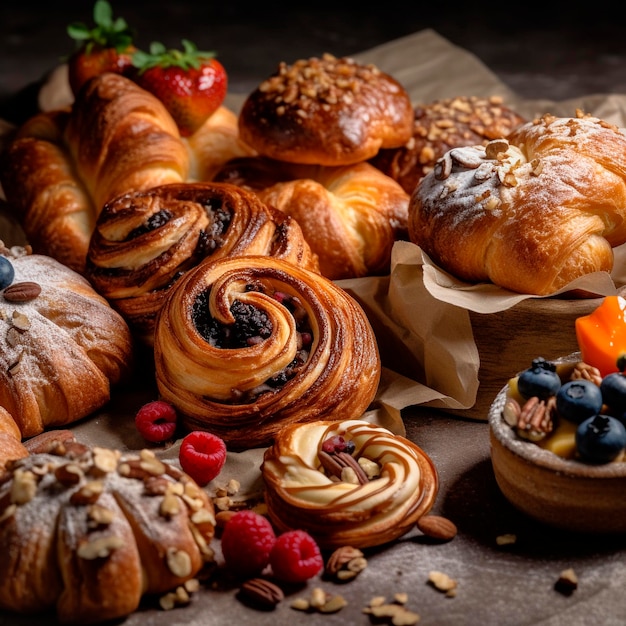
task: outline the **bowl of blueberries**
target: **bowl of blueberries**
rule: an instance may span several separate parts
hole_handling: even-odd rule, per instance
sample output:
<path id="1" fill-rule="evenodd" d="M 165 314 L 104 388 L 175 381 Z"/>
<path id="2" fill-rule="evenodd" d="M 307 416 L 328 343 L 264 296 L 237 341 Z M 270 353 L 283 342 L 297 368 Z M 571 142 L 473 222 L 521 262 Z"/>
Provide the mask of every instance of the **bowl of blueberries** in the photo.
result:
<path id="1" fill-rule="evenodd" d="M 539 357 L 535 358 L 527 369 L 512 377 L 496 397 L 489 410 L 490 449 L 492 465 L 497 483 L 503 494 L 512 505 L 535 520 L 567 531 L 602 534 L 626 532 L 626 381 L 626 358 L 617 363 L 617 370 L 603 375 L 598 368 L 583 361 L 579 352 L 554 362 Z"/>

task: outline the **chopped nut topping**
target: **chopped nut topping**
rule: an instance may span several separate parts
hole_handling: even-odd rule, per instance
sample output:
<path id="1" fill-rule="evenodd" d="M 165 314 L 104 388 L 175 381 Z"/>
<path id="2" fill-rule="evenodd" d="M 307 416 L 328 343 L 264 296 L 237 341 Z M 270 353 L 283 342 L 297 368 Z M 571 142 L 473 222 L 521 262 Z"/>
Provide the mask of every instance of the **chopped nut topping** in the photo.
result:
<path id="1" fill-rule="evenodd" d="M 553 420 L 553 416 L 556 411 L 556 398 L 552 396 L 546 400 L 541 400 L 537 397 L 533 397 L 527 400 L 522 407 L 515 428 L 519 437 L 533 441 L 537 441 L 542 439 L 553 430 L 554 425 Z"/>
<path id="2" fill-rule="evenodd" d="M 168 547 L 166 555 L 166 560 L 168 567 L 173 574 L 178 577 L 183 578 L 190 575 L 192 571 L 192 564 L 190 555 L 186 552 L 173 547 Z"/>
<path id="3" fill-rule="evenodd" d="M 106 558 L 115 550 L 120 548 L 124 545 L 124 541 L 120 537 L 114 536 L 104 536 L 96 539 L 87 541 L 78 546 L 77 553 L 78 557 L 88 560 L 92 560 L 98 558 Z"/>
<path id="4" fill-rule="evenodd" d="M 11 486 L 11 502 L 18 505 L 25 504 L 33 499 L 36 494 L 38 484 L 36 476 L 32 471 L 19 469 L 15 469 L 13 482 Z"/>

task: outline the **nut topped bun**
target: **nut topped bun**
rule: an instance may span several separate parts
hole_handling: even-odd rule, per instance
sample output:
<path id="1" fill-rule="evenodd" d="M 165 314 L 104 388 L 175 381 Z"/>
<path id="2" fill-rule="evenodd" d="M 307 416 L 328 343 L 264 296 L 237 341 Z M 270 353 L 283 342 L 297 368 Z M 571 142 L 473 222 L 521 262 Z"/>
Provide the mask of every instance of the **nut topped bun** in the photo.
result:
<path id="1" fill-rule="evenodd" d="M 414 124 L 412 136 L 406 144 L 396 149 L 382 149 L 370 162 L 398 182 L 408 194 L 412 193 L 420 179 L 433 169 L 437 160 L 446 152 L 452 148 L 469 145 L 484 144 L 490 140 L 505 137 L 515 128 L 526 121 L 522 116 L 503 104 L 502 97 L 481 98 L 473 96 L 461 96 L 416 106 L 414 110 Z"/>
<path id="2" fill-rule="evenodd" d="M 85 278 L 50 257 L 32 254 L 26 249 L 17 248 L 7 249 L 0 243 L 0 263 L 3 283 L 0 292 L 0 403 L 13 417 L 23 437 L 31 437 L 49 427 L 65 425 L 87 416 L 108 403 L 112 386 L 122 380 L 128 372 L 133 353 L 130 332 L 122 317 L 93 288 Z"/>
<path id="3" fill-rule="evenodd" d="M 275 73 L 259 85 L 244 102 L 239 118 L 239 131 L 241 139 L 263 156 L 291 162 L 334 166 L 350 164 L 369 159 L 381 149 L 401 146 L 410 138 L 413 122 L 413 113 L 409 94 L 399 82 L 373 65 L 362 65 L 349 58 L 337 58 L 328 53 L 319 58 L 315 57 L 299 60 L 290 65 L 282 61 Z"/>
<path id="4" fill-rule="evenodd" d="M 144 594 L 168 594 L 194 577 L 206 563 L 214 560 L 210 543 L 214 535 L 215 519 L 213 504 L 207 495 L 186 473 L 160 460 L 149 450 L 122 455 L 121 451 L 97 447 L 91 448 L 66 438 L 48 452 L 36 453 L 10 463 L 0 478 L 0 573 L 3 583 L 0 587 L 0 608 L 19 613 L 37 613 L 55 609 L 60 623 L 88 624 L 124 617 L 137 609 Z"/>
<path id="5" fill-rule="evenodd" d="M 439 266 L 461 280 L 472 282 L 490 282 L 519 293 L 547 295 L 561 289 L 576 278 L 598 271 L 610 272 L 613 267 L 613 247 L 626 242 L 626 135 L 618 128 L 600 119 L 579 113 L 574 119 L 547 115 L 519 127 L 506 139 L 496 139 L 484 146 L 454 148 L 445 154 L 432 172 L 421 181 L 412 196 L 409 208 L 409 237 Z"/>

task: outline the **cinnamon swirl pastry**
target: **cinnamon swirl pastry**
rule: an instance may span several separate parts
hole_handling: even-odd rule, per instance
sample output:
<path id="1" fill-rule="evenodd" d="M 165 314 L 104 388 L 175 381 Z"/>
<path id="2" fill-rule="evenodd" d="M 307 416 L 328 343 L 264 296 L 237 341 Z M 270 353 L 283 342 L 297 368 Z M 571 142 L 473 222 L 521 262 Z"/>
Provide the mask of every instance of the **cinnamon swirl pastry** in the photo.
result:
<path id="1" fill-rule="evenodd" d="M 294 529 L 306 529 L 323 549 L 343 546 L 368 547 L 388 543 L 409 531 L 433 506 L 438 490 L 438 474 L 432 461 L 416 444 L 381 427 L 361 420 L 347 420 L 338 422 L 325 421 L 287 426 L 278 433 L 272 446 L 266 450 L 262 467 L 268 516 L 279 533 Z"/>
<path id="2" fill-rule="evenodd" d="M 313 271 L 319 271 L 317 259 L 306 242 L 299 226 L 293 219 L 275 209 L 266 207 L 253 193 L 225 183 L 184 183 L 159 186 L 150 190 L 126 194 L 105 205 L 97 222 L 89 247 L 85 273 L 94 286 L 124 317 L 137 337 L 148 345 L 152 345 L 156 314 L 175 283 L 185 272 L 205 258 L 219 259 L 228 256 L 264 255 L 282 258 Z"/>
<path id="3" fill-rule="evenodd" d="M 161 397 L 176 407 L 185 428 L 214 432 L 225 440 L 230 449 L 244 449 L 267 445 L 286 424 L 324 419 L 335 420 L 361 416 L 376 394 L 381 371 L 380 360 L 375 336 L 363 309 L 346 292 L 322 276 L 281 259 L 252 256 L 203 261 L 179 280 L 157 316 L 154 346 L 156 379 Z"/>
<path id="4" fill-rule="evenodd" d="M 150 451 L 124 455 L 118 450 L 86 446 L 66 438 L 47 452 L 35 453 L 10 463 L 5 473 L 0 476 L 0 546 L 3 556 L 0 560 L 0 609 L 9 611 L 34 614 L 55 609 L 59 623 L 87 624 L 121 618 L 136 610 L 145 594 L 167 594 L 195 576 L 206 563 L 214 560 L 210 543 L 214 535 L 215 523 L 213 504 L 205 492 L 188 476 L 175 467 L 161 461 Z"/>

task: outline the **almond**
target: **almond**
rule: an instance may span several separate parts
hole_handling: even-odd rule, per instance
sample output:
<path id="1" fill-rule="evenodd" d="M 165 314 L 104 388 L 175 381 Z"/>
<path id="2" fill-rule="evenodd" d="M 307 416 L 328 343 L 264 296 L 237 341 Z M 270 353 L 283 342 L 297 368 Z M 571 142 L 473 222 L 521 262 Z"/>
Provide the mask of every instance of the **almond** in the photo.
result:
<path id="1" fill-rule="evenodd" d="M 419 530 L 425 535 L 433 539 L 441 541 L 450 541 L 457 535 L 457 529 L 455 524 L 446 518 L 438 515 L 426 515 L 419 519 L 416 525 Z"/>

